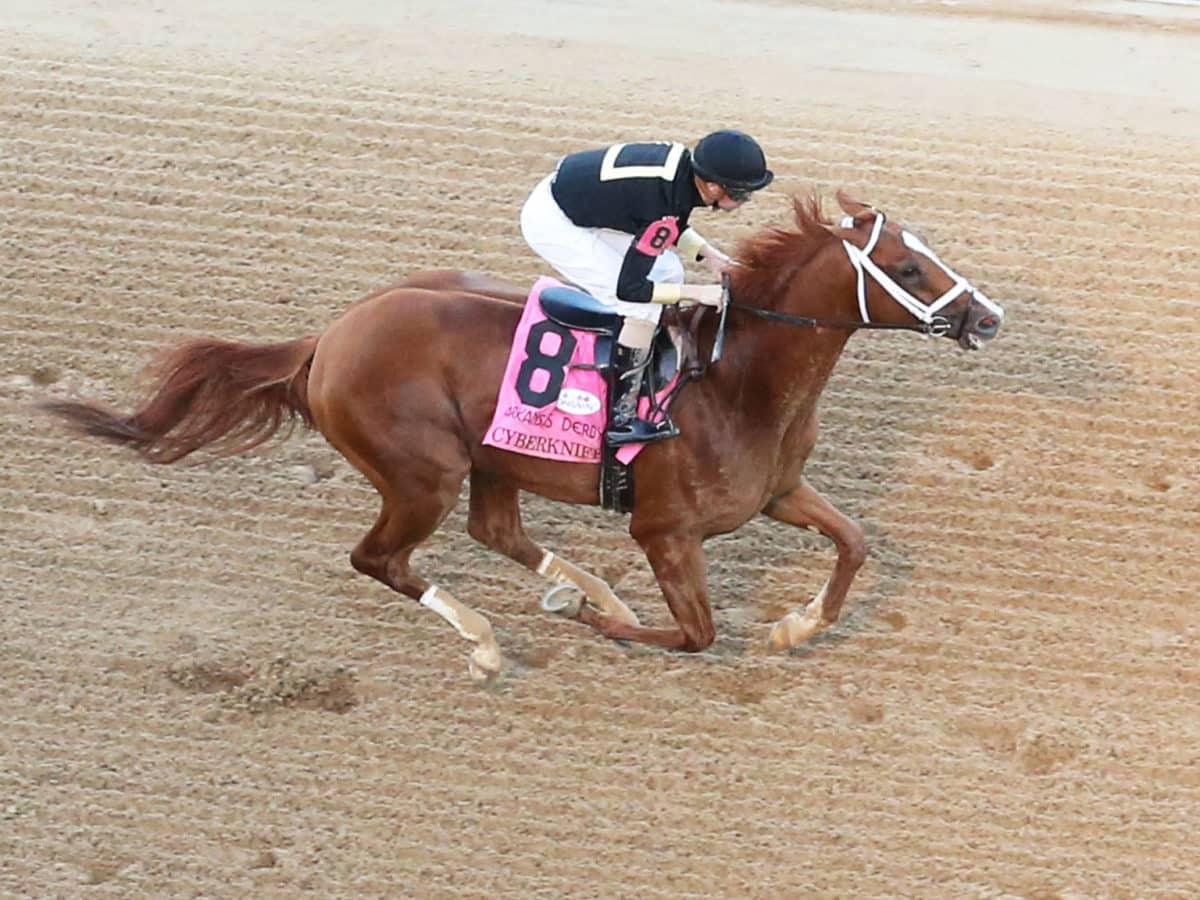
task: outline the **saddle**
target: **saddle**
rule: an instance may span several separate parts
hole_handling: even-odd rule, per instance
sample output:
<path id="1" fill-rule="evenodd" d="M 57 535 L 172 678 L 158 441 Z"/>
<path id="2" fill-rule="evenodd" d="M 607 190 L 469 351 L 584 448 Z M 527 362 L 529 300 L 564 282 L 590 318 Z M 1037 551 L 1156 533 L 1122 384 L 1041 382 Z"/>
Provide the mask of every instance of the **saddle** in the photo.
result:
<path id="1" fill-rule="evenodd" d="M 677 307 L 669 306 L 664 309 L 662 322 L 666 327 L 658 329 L 652 346 L 649 367 L 641 387 L 641 396 L 648 399 L 651 418 L 662 414 L 687 381 L 698 377 L 705 371 L 697 347 L 696 336 L 701 310 L 698 306 L 686 320 Z M 546 287 L 540 294 L 541 309 L 549 319 L 567 328 L 596 334 L 595 368 L 605 376 L 610 402 L 605 418 L 611 426 L 611 400 L 616 394 L 613 378 L 612 355 L 622 323 L 622 317 L 587 293 L 570 287 Z M 633 469 L 619 458 L 620 451 L 604 443 L 601 462 L 600 497 L 602 507 L 621 513 L 631 511 L 633 503 Z M 662 394 L 678 376 L 669 393 Z"/>

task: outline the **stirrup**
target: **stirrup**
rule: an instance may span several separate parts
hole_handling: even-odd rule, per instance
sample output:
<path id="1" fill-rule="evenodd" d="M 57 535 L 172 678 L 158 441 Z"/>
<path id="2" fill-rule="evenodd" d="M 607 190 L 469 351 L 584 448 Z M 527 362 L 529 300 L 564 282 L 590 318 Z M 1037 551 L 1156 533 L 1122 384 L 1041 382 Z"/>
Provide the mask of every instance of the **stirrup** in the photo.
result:
<path id="1" fill-rule="evenodd" d="M 626 424 L 612 426 L 606 433 L 606 443 L 613 448 L 638 443 L 649 443 L 676 437 L 680 431 L 668 417 L 657 423 L 652 423 L 636 417 Z"/>

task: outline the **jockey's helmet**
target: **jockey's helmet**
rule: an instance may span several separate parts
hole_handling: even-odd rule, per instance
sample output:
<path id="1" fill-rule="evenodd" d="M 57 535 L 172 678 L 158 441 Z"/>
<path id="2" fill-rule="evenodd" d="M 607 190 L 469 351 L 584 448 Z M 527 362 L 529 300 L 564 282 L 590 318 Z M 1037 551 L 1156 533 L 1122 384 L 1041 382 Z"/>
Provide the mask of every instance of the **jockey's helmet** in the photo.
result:
<path id="1" fill-rule="evenodd" d="M 701 179 L 718 184 L 724 188 L 747 194 L 764 188 L 772 182 L 774 174 L 766 165 L 764 152 L 756 140 L 747 134 L 736 130 L 719 130 L 707 135 L 698 142 L 692 154 L 693 169 Z"/>

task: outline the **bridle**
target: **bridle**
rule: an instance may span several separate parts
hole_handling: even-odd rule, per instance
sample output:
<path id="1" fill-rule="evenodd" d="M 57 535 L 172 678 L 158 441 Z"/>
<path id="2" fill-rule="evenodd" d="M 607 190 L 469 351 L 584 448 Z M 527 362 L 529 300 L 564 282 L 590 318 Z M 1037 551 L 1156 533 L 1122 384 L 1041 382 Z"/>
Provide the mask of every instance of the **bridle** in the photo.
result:
<path id="1" fill-rule="evenodd" d="M 972 299 L 996 315 L 1002 315 L 1002 310 L 981 292 L 943 263 L 918 237 L 906 230 L 901 230 L 902 240 L 909 249 L 926 257 L 944 271 L 953 280 L 951 287 L 931 303 L 926 303 L 900 286 L 870 258 L 883 231 L 886 216 L 875 210 L 875 219 L 866 245 L 862 249 L 842 238 L 842 245 L 857 275 L 856 284 L 860 321 L 842 321 L 795 315 L 733 302 L 728 297 L 726 306 L 765 319 L 805 327 L 831 328 L 847 330 L 867 329 L 911 331 L 937 337 L 950 335 L 955 326 L 960 333 L 968 316 L 966 309 L 956 323 L 939 312 L 964 293 L 970 294 Z M 868 275 L 919 322 L 915 323 L 886 323 L 870 321 L 866 297 Z M 848 216 L 839 224 L 844 228 L 853 228 L 854 218 Z M 723 287 L 728 293 L 728 279 L 723 279 Z"/>

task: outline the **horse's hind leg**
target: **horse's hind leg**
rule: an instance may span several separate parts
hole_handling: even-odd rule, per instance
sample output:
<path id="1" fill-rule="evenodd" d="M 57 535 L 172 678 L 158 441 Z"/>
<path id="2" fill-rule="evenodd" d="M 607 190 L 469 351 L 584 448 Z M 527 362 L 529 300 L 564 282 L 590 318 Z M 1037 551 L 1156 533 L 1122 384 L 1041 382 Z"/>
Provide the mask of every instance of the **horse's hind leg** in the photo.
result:
<path id="1" fill-rule="evenodd" d="M 468 663 L 471 676 L 479 681 L 492 678 L 502 669 L 501 655 L 489 621 L 442 589 L 412 572 L 409 562 L 414 549 L 435 531 L 458 500 L 458 491 L 469 465 L 465 455 L 458 447 L 443 446 L 432 456 L 423 460 L 410 456 L 401 458 L 361 436 L 352 446 L 340 436 L 335 445 L 375 486 L 382 496 L 382 508 L 376 523 L 350 554 L 353 568 L 376 579 L 396 591 L 419 601 L 451 624 L 464 637 L 476 645 Z"/>
<path id="2" fill-rule="evenodd" d="M 476 645 L 469 659 L 469 672 L 476 681 L 490 680 L 501 671 L 502 658 L 490 624 L 486 618 L 463 604 L 443 589 L 414 574 L 410 567 L 411 553 L 438 527 L 446 512 L 435 504 L 406 504 L 401 510 L 385 498 L 383 508 L 375 525 L 350 554 L 354 568 L 380 581 L 398 592 L 413 598 L 445 619 L 464 637 Z"/>
<path id="3" fill-rule="evenodd" d="M 468 533 L 481 543 L 559 584 L 543 597 L 543 608 L 564 611 L 551 604 L 552 595 L 567 585 L 578 589 L 591 604 L 617 621 L 632 625 L 639 625 L 637 617 L 615 594 L 605 581 L 534 543 L 524 532 L 520 516 L 518 489 L 514 484 L 475 469 L 471 474 L 470 507 Z"/>

